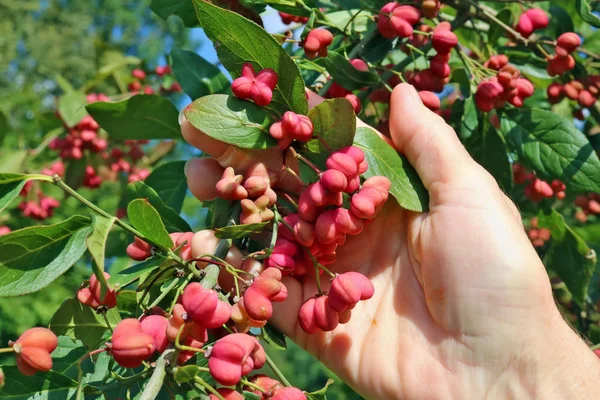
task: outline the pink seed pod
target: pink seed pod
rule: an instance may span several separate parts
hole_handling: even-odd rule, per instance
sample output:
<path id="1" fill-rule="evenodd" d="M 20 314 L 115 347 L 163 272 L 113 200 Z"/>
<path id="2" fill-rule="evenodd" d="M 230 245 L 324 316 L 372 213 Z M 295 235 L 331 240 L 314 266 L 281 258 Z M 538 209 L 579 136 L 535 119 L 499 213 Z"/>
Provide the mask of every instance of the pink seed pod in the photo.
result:
<path id="1" fill-rule="evenodd" d="M 345 191 L 348 184 L 348 180 L 342 172 L 335 169 L 329 169 L 321 174 L 320 180 L 322 184 L 328 191 L 333 192 L 340 192 Z"/>
<path id="2" fill-rule="evenodd" d="M 190 330 L 190 325 L 186 323 L 185 319 L 186 315 L 186 311 L 182 305 L 177 303 L 173 308 L 171 317 L 168 320 L 168 324 L 165 330 L 166 335 L 167 339 L 171 342 L 175 341 L 180 329 L 182 325 L 186 325 L 182 331 L 180 335 L 180 339 L 182 340 L 186 339 Z"/>
<path id="3" fill-rule="evenodd" d="M 128 246 L 126 252 L 128 256 L 134 260 L 139 261 L 143 261 L 151 256 L 151 246 L 147 243 L 138 237 L 134 237 L 134 242 Z"/>
<path id="4" fill-rule="evenodd" d="M 549 23 L 549 19 L 545 11 L 539 8 L 533 8 L 528 10 L 524 13 L 530 20 L 532 24 L 534 30 L 538 30 L 543 29 L 547 27 Z"/>
<path id="5" fill-rule="evenodd" d="M 484 64 L 485 67 L 499 71 L 502 68 L 508 64 L 509 60 L 507 56 L 503 54 L 498 54 L 500 55 L 494 55 L 489 58 Z"/>
<path id="6" fill-rule="evenodd" d="M 303 43 L 304 50 L 307 57 L 312 59 L 318 56 L 322 57 L 326 57 L 328 54 L 327 48 L 333 41 L 333 35 L 327 30 L 321 28 L 317 28 L 310 31 L 306 37 Z"/>
<path id="7" fill-rule="evenodd" d="M 262 367 L 266 360 L 266 356 L 258 341 L 253 337 L 245 334 L 235 333 L 226 336 L 216 342 L 211 350 L 208 365 L 209 370 L 214 379 L 219 383 L 226 386 L 232 386 L 238 383 L 242 376 L 249 374 L 254 369 L 258 369 Z"/>
<path id="8" fill-rule="evenodd" d="M 159 315 L 149 315 L 141 318 L 140 322 L 142 332 L 149 335 L 153 337 L 154 341 L 154 347 L 156 352 L 161 353 L 165 351 L 169 344 L 169 341 L 166 335 L 166 330 L 169 323 L 168 319 L 163 316 Z"/>
<path id="9" fill-rule="evenodd" d="M 559 36 L 557 40 L 556 51 L 557 55 L 561 57 L 565 57 L 574 52 L 581 44 L 581 38 L 576 33 L 572 32 L 566 32 Z"/>
<path id="10" fill-rule="evenodd" d="M 458 39 L 456 35 L 449 29 L 445 27 L 440 24 L 434 29 L 432 37 L 432 46 L 438 53 L 443 54 L 448 54 L 458 43 Z"/>
<path id="11" fill-rule="evenodd" d="M 225 388 L 218 388 L 217 391 L 221 397 L 226 400 L 244 400 L 244 396 L 233 389 Z M 210 400 L 219 400 L 219 398 L 213 394 L 209 395 Z"/>
<path id="12" fill-rule="evenodd" d="M 224 171 L 221 180 L 217 183 L 216 188 L 216 192 L 219 197 L 226 200 L 240 200 L 248 198 L 248 193 L 244 187 L 240 184 L 243 180 L 243 175 L 236 175 L 234 169 L 231 167 L 227 167 Z"/>
<path id="13" fill-rule="evenodd" d="M 350 155 L 337 152 L 333 152 L 326 161 L 326 165 L 328 169 L 334 169 L 339 171 L 343 173 L 347 177 L 345 178 L 351 179 L 355 177 L 358 171 L 358 165 Z"/>
<path id="14" fill-rule="evenodd" d="M 304 246 L 309 247 L 312 245 L 316 237 L 314 225 L 310 222 L 304 220 L 297 214 L 289 214 L 288 216 L 284 217 L 284 221 L 290 225 L 293 229 L 293 233 L 289 232 L 288 228 L 283 225 L 279 227 L 280 231 L 285 235 L 289 234 L 292 237 L 299 243 Z"/>
<path id="15" fill-rule="evenodd" d="M 116 362 L 120 365 L 127 368 L 137 368 L 154 353 L 155 349 L 154 338 L 146 333 L 142 332 L 140 323 L 137 319 L 129 318 L 121 321 L 115 328 L 112 337 L 111 353 Z"/>
<path id="16" fill-rule="evenodd" d="M 37 371 L 48 372 L 52 367 L 52 359 L 50 354 L 55 350 L 58 345 L 58 340 L 55 334 L 47 328 L 35 327 L 24 332 L 13 345 L 13 349 L 15 353 L 17 367 L 22 374 L 28 376 L 33 376 Z"/>
<path id="17" fill-rule="evenodd" d="M 308 299 L 302 306 L 299 312 L 299 323 L 302 329 L 307 333 L 316 333 L 319 329 L 323 331 L 331 331 L 335 329 L 339 323 L 339 314 L 331 308 L 329 304 L 328 296 L 320 296 L 320 297 Z"/>
<path id="18" fill-rule="evenodd" d="M 274 396 L 269 400 L 306 400 L 307 398 L 306 396 L 300 389 L 292 387 L 285 387 L 276 390 Z"/>
<path id="19" fill-rule="evenodd" d="M 370 280 L 365 276 L 356 272 L 348 272 L 337 276 L 334 278 L 329 294 L 329 304 L 331 308 L 338 312 L 342 312 L 353 308 L 358 301 L 370 299 L 374 293 L 374 287 Z"/>
<path id="20" fill-rule="evenodd" d="M 219 327 L 229 320 L 230 316 L 231 308 L 229 304 L 219 300 L 217 292 L 213 290 L 205 289 L 200 283 L 194 282 L 187 285 L 181 297 L 181 303 L 185 309 L 189 318 L 200 325 L 207 328 L 212 329 Z"/>
<path id="21" fill-rule="evenodd" d="M 588 108 L 592 107 L 595 103 L 597 99 L 587 90 L 582 90 L 579 94 L 578 98 L 578 102 L 582 108 Z"/>
<path id="22" fill-rule="evenodd" d="M 254 68 L 251 63 L 245 63 L 242 68 L 242 76 L 234 80 L 232 84 L 232 92 L 237 97 L 245 99 L 252 99 L 258 106 L 265 106 L 271 103 L 273 91 L 277 84 L 278 80 L 278 75 L 273 69 L 265 69 L 261 71 L 256 75 Z"/>
<path id="23" fill-rule="evenodd" d="M 565 57 L 560 57 L 556 56 L 550 59 L 547 66 L 547 71 L 550 76 L 555 76 L 564 74 L 566 72 L 575 68 L 575 60 L 571 54 Z"/>
<path id="24" fill-rule="evenodd" d="M 451 69 L 446 58 L 444 54 L 438 54 L 431 59 L 430 65 L 430 69 L 432 73 L 441 78 L 445 78 L 449 77 L 451 73 Z"/>
<path id="25" fill-rule="evenodd" d="M 77 297 L 80 302 L 95 309 L 101 306 L 103 306 L 109 309 L 116 307 L 117 303 L 116 292 L 112 289 L 108 288 L 103 299 L 100 298 L 101 294 L 101 285 L 94 274 L 91 275 L 89 287 L 80 289 L 77 293 Z M 110 279 L 110 275 L 104 271 L 104 276 L 106 280 Z"/>

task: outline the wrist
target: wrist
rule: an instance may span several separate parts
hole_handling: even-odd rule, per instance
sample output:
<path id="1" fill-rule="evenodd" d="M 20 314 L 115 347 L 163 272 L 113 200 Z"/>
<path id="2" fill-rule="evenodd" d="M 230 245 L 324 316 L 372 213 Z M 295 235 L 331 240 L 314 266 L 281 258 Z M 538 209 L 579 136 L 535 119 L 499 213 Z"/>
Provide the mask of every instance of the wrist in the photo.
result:
<path id="1" fill-rule="evenodd" d="M 600 393 L 600 383 L 597 378 L 600 374 L 600 361 L 587 345 L 571 328 L 563 319 L 555 307 L 552 316 L 546 329 L 542 329 L 538 333 L 536 341 L 519 354 L 515 354 L 515 361 L 511 366 L 509 375 L 514 380 L 514 384 L 504 385 L 504 394 L 487 398 L 492 399 L 498 398 L 549 399 L 577 399 L 598 398 L 593 393 Z"/>

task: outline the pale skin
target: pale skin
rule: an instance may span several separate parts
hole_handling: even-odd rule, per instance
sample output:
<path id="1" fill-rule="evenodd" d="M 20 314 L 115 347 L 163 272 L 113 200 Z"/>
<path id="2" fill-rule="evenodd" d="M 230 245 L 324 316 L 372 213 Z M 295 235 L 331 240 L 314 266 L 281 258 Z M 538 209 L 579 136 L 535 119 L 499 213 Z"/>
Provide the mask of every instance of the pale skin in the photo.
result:
<path id="1" fill-rule="evenodd" d="M 349 237 L 331 268 L 334 272 L 357 271 L 369 276 L 375 287 L 375 297 L 355 306 L 350 321 L 331 332 L 307 335 L 299 327 L 296 316 L 303 301 L 317 293 L 314 279 L 303 284 L 292 278 L 283 278 L 290 294 L 284 303 L 275 303 L 273 323 L 294 341 L 313 354 L 364 397 L 375 399 L 596 399 L 600 392 L 600 361 L 563 320 L 553 300 L 548 275 L 525 234 L 517 208 L 502 192 L 493 178 L 470 157 L 451 128 L 439 117 L 424 107 L 412 85 L 400 84 L 392 93 L 390 118 L 391 143 L 414 166 L 430 194 L 429 212 L 417 213 L 404 210 L 391 197 L 381 214 L 358 237 Z M 188 142 L 215 158 L 219 162 L 191 160 L 186 168 L 190 190 L 200 199 L 214 197 L 214 186 L 225 166 L 233 166 L 239 174 L 252 161 L 264 161 L 276 176 L 284 159 L 280 151 L 244 151 L 213 140 L 183 121 L 182 132 Z M 278 184 L 289 190 L 298 190 L 298 182 L 289 174 L 284 174 Z M 309 103 L 313 106 L 322 100 L 311 93 Z M 295 166 L 294 161 L 288 157 L 287 165 Z M 327 289 L 328 280 L 324 275 L 323 284 Z"/>

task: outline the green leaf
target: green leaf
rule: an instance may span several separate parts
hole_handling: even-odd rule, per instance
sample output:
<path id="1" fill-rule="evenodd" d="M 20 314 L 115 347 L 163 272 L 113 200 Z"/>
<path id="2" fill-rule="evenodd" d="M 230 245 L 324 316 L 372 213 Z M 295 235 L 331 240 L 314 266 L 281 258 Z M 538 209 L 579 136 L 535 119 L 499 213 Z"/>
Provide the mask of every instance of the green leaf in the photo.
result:
<path id="1" fill-rule="evenodd" d="M 80 340 L 87 348 L 92 350 L 98 348 L 105 340 L 104 336 L 108 329 L 108 325 L 102 314 L 96 312 L 90 307 L 84 305 L 75 297 L 64 301 L 52 318 L 50 324 L 50 328 L 55 334 L 60 335 L 68 336 L 76 340 Z M 114 308 L 107 311 L 106 318 L 113 328 L 121 321 L 118 309 Z"/>
<path id="2" fill-rule="evenodd" d="M 230 86 L 230 81 L 220 69 L 196 53 L 179 49 L 173 49 L 170 55 L 171 56 L 173 72 L 184 92 L 194 99 L 211 94 L 224 93 L 228 91 Z"/>
<path id="3" fill-rule="evenodd" d="M 593 9 L 591 5 L 591 0 L 576 0 L 576 8 L 578 13 L 582 20 L 591 25 L 597 28 L 600 27 L 600 17 L 592 13 Z"/>
<path id="4" fill-rule="evenodd" d="M 261 233 L 268 224 L 269 226 L 269 222 L 258 223 L 237 225 L 231 225 L 220 228 L 215 229 L 215 236 L 220 239 L 236 239 L 241 238 L 248 237 L 256 233 Z"/>
<path id="5" fill-rule="evenodd" d="M 186 27 L 195 27 L 198 23 L 191 0 L 152 0 L 150 6 L 151 10 L 164 20 L 167 20 L 170 15 L 175 15 L 181 18 Z"/>
<path id="6" fill-rule="evenodd" d="M 257 394 L 244 390 L 243 393 L 243 398 L 246 400 L 261 400 L 262 398 L 262 397 L 257 395 Z"/>
<path id="7" fill-rule="evenodd" d="M 569 226 L 566 223 L 562 215 L 553 209 L 547 214 L 540 213 L 538 216 L 539 226 L 549 228 L 552 234 L 552 241 L 551 246 L 544 258 L 544 263 L 547 268 L 555 272 L 564 282 L 578 305 L 583 308 L 588 291 L 588 289 L 595 267 L 596 260 L 595 253 L 587 245 L 583 239 Z"/>
<path id="8" fill-rule="evenodd" d="M 278 350 L 286 350 L 287 348 L 286 338 L 284 334 L 269 324 L 260 329 L 262 330 L 261 334 L 261 338 L 268 343 L 274 348 Z"/>
<path id="9" fill-rule="evenodd" d="M 352 145 L 356 128 L 356 119 L 353 108 L 349 101 L 343 98 L 336 98 L 334 99 L 326 100 L 309 111 L 308 116 L 311 120 L 313 124 L 314 130 L 313 135 L 321 139 L 313 139 L 307 142 L 307 148 L 313 152 L 327 152 L 330 150 L 335 151 L 348 146 Z M 323 143 L 323 140 L 327 144 L 327 148 Z"/>
<path id="10" fill-rule="evenodd" d="M 33 178 L 29 175 L 22 174 L 2 173 L 0 172 L 0 213 L 17 197 L 27 181 Z"/>
<path id="11" fill-rule="evenodd" d="M 137 199 L 129 202 L 127 209 L 127 215 L 132 225 L 147 239 L 165 248 L 170 248 L 174 245 L 162 221 L 158 212 L 147 200 L 141 199 Z"/>
<path id="12" fill-rule="evenodd" d="M 371 128 L 361 127 L 356 130 L 356 134 L 354 144 L 362 149 L 369 164 L 369 169 L 363 174 L 366 178 L 379 175 L 387 177 L 391 182 L 391 187 L 390 192 L 396 199 L 399 205 L 406 209 L 413 211 L 427 211 L 429 200 L 428 193 L 415 170 L 408 162 L 405 157 L 399 154 L 374 131 Z"/>
<path id="13" fill-rule="evenodd" d="M 72 127 L 78 124 L 81 120 L 81 119 L 87 115 L 85 107 L 87 103 L 86 95 L 81 92 L 68 92 L 60 97 L 58 103 L 58 112 L 65 123 L 68 127 Z"/>
<path id="14" fill-rule="evenodd" d="M 181 212 L 187 189 L 187 179 L 184 172 L 186 161 L 175 161 L 160 165 L 158 168 L 154 169 L 144 182 L 149 186 L 153 188 L 163 201 L 170 207 L 177 212 Z"/>
<path id="15" fill-rule="evenodd" d="M 179 113 L 169 99 L 158 95 L 143 95 L 139 94 L 118 102 L 95 102 L 86 106 L 87 111 L 112 138 L 121 140 L 170 139 L 177 139 L 181 137 L 180 128 L 178 120 Z"/>
<path id="16" fill-rule="evenodd" d="M 487 119 L 483 119 L 479 129 L 474 131 L 472 136 L 463 142 L 464 145 L 475 161 L 485 168 L 497 181 L 500 187 L 506 191 L 510 191 L 513 185 L 512 167 L 508 155 L 506 144 L 503 138 Z"/>
<path id="17" fill-rule="evenodd" d="M 38 291 L 59 277 L 71 267 L 86 251 L 85 239 L 89 230 L 90 219 L 85 217 L 76 215 L 63 222 L 54 225 L 29 227 L 15 231 L 0 237 L 0 297 L 18 296 Z"/>
<path id="18" fill-rule="evenodd" d="M 308 393 L 311 396 L 318 399 L 322 398 L 326 399 L 326 393 L 328 389 L 328 387 L 334 383 L 334 379 L 328 379 L 324 387 L 316 391 Z"/>
<path id="19" fill-rule="evenodd" d="M 174 378 L 177 383 L 180 384 L 187 382 L 193 381 L 198 374 L 200 368 L 196 365 L 185 365 L 187 366 L 176 367 L 174 374 Z"/>
<path id="20" fill-rule="evenodd" d="M 470 138 L 476 133 L 479 126 L 479 116 L 473 97 L 469 97 L 465 99 L 457 99 L 452 106 L 452 124 L 457 134 L 462 141 L 468 140 Z"/>
<path id="21" fill-rule="evenodd" d="M 348 26 L 346 32 L 351 32 L 362 33 L 367 31 L 368 25 L 372 17 L 372 13 L 368 11 L 359 9 L 351 9 L 349 10 L 342 10 L 326 14 L 327 18 L 342 31 Z"/>
<path id="22" fill-rule="evenodd" d="M 505 36 L 505 32 L 503 27 L 496 23 L 492 23 L 489 28 L 488 35 L 488 43 L 493 46 L 495 46 L 499 38 Z M 496 18 L 508 26 L 512 26 L 511 22 L 512 18 L 512 13 L 510 9 L 507 8 L 502 10 L 496 14 Z"/>
<path id="23" fill-rule="evenodd" d="M 336 52 L 330 51 L 327 57 L 320 59 L 320 63 L 326 67 L 336 83 L 349 90 L 356 90 L 379 83 L 380 79 L 376 73 L 372 71 L 361 71 L 355 68 L 346 57 Z"/>
<path id="24" fill-rule="evenodd" d="M 128 286 L 143 275 L 153 270 L 162 264 L 167 259 L 160 255 L 156 255 L 147 260 L 118 272 L 118 273 L 112 275 L 108 281 L 108 284 L 116 289 Z"/>
<path id="25" fill-rule="evenodd" d="M 565 9 L 560 6 L 556 5 L 551 5 L 549 11 L 551 15 L 550 21 L 550 25 L 547 29 L 551 36 L 556 38 L 562 34 L 568 32 L 574 32 L 575 30 L 571 17 Z"/>
<path id="26" fill-rule="evenodd" d="M 451 82 L 458 84 L 460 89 L 461 94 L 466 98 L 469 98 L 471 94 L 474 90 L 472 90 L 471 85 L 473 82 L 466 69 L 461 67 L 452 69 L 451 78 Z M 462 99 L 458 99 L 462 101 Z"/>
<path id="27" fill-rule="evenodd" d="M 0 144 L 1 146 L 5 138 L 11 130 L 12 130 L 7 117 L 6 116 L 4 112 L 0 111 Z"/>
<path id="28" fill-rule="evenodd" d="M 508 141 L 521 157 L 543 177 L 562 180 L 571 190 L 600 192 L 600 162 L 590 143 L 584 134 L 573 126 L 571 122 L 550 111 L 533 109 L 506 109 L 503 114 L 508 118 L 502 118 L 502 126 L 507 135 Z"/>
<path id="29" fill-rule="evenodd" d="M 373 39 L 369 42 L 373 44 L 363 50 L 361 54 L 363 60 L 373 64 L 377 64 L 387 57 L 394 46 L 394 42 L 391 40 L 385 38 L 378 33 L 376 33 Z"/>
<path id="30" fill-rule="evenodd" d="M 92 227 L 89 235 L 86 239 L 86 245 L 93 259 L 92 266 L 94 273 L 101 285 L 100 299 L 104 297 L 108 288 L 108 284 L 104 275 L 106 242 L 111 229 L 117 217 L 108 218 L 94 214 L 92 217 Z"/>
<path id="31" fill-rule="evenodd" d="M 27 150 L 17 150 L 5 148 L 0 151 L 0 173 L 18 173 L 22 171 L 23 167 L 23 163 L 27 155 Z"/>
<path id="32" fill-rule="evenodd" d="M 139 181 L 130 183 L 127 187 L 128 200 L 141 199 L 146 199 L 158 212 L 168 232 L 188 232 L 192 230 L 188 223 L 174 210 L 165 204 L 162 199 L 155 190 L 149 186 L 144 182 Z"/>
<path id="33" fill-rule="evenodd" d="M 265 109 L 245 100 L 225 95 L 209 95 L 196 100 L 183 111 L 186 117 L 192 125 L 214 139 L 243 148 L 265 148 L 277 146 L 277 141 L 269 134 L 269 128 L 271 121 Z"/>
<path id="34" fill-rule="evenodd" d="M 275 70 L 280 77 L 273 93 L 273 101 L 266 107 L 280 115 L 289 110 L 305 115 L 309 109 L 305 93 L 305 85 L 299 70 L 296 64 L 274 38 L 261 27 L 253 22 L 235 13 L 223 9 L 201 0 L 193 0 L 202 27 L 215 46 L 220 60 L 224 66 L 234 78 L 240 76 L 243 63 L 251 62 L 257 71 L 267 68 Z"/>

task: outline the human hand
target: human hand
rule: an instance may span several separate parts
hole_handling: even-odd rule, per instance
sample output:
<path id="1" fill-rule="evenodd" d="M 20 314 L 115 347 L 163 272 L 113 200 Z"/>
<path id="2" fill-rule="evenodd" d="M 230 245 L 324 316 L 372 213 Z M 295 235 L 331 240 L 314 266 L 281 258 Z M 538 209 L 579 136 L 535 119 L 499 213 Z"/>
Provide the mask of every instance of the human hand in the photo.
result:
<path id="1" fill-rule="evenodd" d="M 354 307 L 350 322 L 331 331 L 308 335 L 298 326 L 297 315 L 302 303 L 318 291 L 310 279 L 303 283 L 288 277 L 284 281 L 289 290 L 288 300 L 276 304 L 272 322 L 288 336 L 313 354 L 366 398 L 381 399 L 584 398 L 591 383 L 575 367 L 598 372 L 599 362 L 563 321 L 553 301 L 548 277 L 542 264 L 526 236 L 517 210 L 489 174 L 470 157 L 450 127 L 439 117 L 423 106 L 414 88 L 402 83 L 392 93 L 390 128 L 393 145 L 414 166 L 430 194 L 429 212 L 423 213 L 409 212 L 399 207 L 392 197 L 382 212 L 359 236 L 349 237 L 331 268 L 335 272 L 357 271 L 369 277 L 375 286 L 375 297 Z M 209 138 L 184 121 L 181 129 L 186 140 L 218 160 L 192 160 L 186 168 L 190 190 L 201 199 L 214 197 L 214 186 L 224 166 L 232 166 L 240 172 L 253 161 L 263 160 L 286 190 L 298 190 L 297 181 L 280 172 L 283 158 L 280 150 L 249 151 L 237 149 Z M 286 165 L 293 165 L 296 159 L 288 158 Z M 319 101 L 312 95 L 311 102 Z"/>

